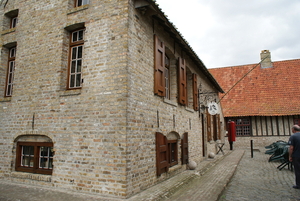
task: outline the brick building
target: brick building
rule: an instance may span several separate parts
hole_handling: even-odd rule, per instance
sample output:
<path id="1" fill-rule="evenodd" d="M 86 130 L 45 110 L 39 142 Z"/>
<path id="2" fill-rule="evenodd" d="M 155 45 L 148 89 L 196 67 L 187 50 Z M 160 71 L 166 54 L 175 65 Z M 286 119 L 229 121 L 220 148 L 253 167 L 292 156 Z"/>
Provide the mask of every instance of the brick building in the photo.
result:
<path id="1" fill-rule="evenodd" d="M 229 120 L 236 121 L 236 127 L 237 137 L 236 146 L 246 147 L 250 145 L 249 141 L 253 140 L 256 146 L 265 146 L 275 141 L 280 140 L 287 141 L 292 133 L 290 128 L 295 124 L 300 124 L 300 107 L 298 103 L 300 98 L 298 91 L 298 87 L 300 83 L 299 77 L 296 73 L 300 66 L 300 59 L 287 60 L 281 61 L 272 61 L 270 50 L 263 50 L 260 54 L 261 61 L 256 64 L 252 64 L 219 68 L 209 70 L 227 94 L 220 94 L 222 108 L 226 122 Z"/>
<path id="2" fill-rule="evenodd" d="M 2 31 L 1 36 L 0 97 L 0 178 L 11 181 L 100 194 L 115 197 L 126 198 L 159 182 L 186 170 L 189 161 L 200 162 L 206 158 L 209 152 L 215 152 L 216 142 L 224 141 L 223 120 L 221 109 L 212 116 L 209 112 L 209 104 L 218 102 L 218 92 L 224 92 L 195 53 L 154 2 L 150 0 L 117 0 L 107 1 L 85 0 L 38 0 L 3 0 L 1 4 L 1 15 Z"/>

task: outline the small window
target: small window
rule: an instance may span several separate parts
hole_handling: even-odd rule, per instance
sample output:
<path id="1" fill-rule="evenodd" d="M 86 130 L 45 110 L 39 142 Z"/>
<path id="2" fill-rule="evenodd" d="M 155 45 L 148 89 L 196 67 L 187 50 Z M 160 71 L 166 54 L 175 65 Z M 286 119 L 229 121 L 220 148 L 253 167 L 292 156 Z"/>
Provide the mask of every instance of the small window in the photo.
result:
<path id="1" fill-rule="evenodd" d="M 15 65 L 16 49 L 16 47 L 14 47 L 9 49 L 8 64 L 7 72 L 6 87 L 5 96 L 12 96 L 13 86 L 14 75 Z"/>
<path id="2" fill-rule="evenodd" d="M 18 142 L 17 144 L 16 167 L 16 171 L 44 174 L 52 174 L 53 166 L 53 158 L 54 154 L 53 147 L 53 143 L 47 142 Z"/>
<path id="3" fill-rule="evenodd" d="M 300 125 L 300 119 L 296 118 L 298 119 L 294 119 L 294 125 Z"/>
<path id="4" fill-rule="evenodd" d="M 84 5 L 89 4 L 89 0 L 75 0 L 75 7 L 83 6 Z"/>
<path id="5" fill-rule="evenodd" d="M 11 18 L 11 21 L 10 28 L 15 28 L 17 24 L 18 20 L 18 17 L 15 17 Z"/>
<path id="6" fill-rule="evenodd" d="M 71 89 L 77 88 L 81 88 L 82 78 L 82 66 L 83 52 L 84 34 L 84 30 L 82 29 L 83 30 L 78 30 L 71 33 L 70 51 L 69 62 L 69 69 L 68 84 L 68 88 Z"/>
<path id="7" fill-rule="evenodd" d="M 236 136 L 250 136 L 252 135 L 251 130 L 251 128 L 250 119 L 245 117 L 246 118 L 236 118 L 231 120 L 234 121 L 235 121 L 236 125 Z"/>
<path id="8" fill-rule="evenodd" d="M 178 153 L 177 140 L 168 140 L 168 145 L 169 161 L 169 167 L 170 167 L 174 166 L 178 164 Z"/>
<path id="9" fill-rule="evenodd" d="M 6 13 L 5 14 L 3 21 L 4 29 L 9 29 L 14 28 L 16 27 L 18 22 L 18 17 L 19 11 L 17 8 L 16 10 L 12 10 Z"/>

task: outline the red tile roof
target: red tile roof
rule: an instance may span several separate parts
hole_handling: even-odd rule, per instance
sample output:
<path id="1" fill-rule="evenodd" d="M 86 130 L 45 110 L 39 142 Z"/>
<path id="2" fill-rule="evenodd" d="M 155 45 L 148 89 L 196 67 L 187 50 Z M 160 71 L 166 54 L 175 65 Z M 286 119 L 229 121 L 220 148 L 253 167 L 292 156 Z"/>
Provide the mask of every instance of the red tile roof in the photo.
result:
<path id="1" fill-rule="evenodd" d="M 300 59 L 296 59 L 294 60 L 290 60 L 273 62 L 273 67 L 269 68 L 261 68 L 260 64 L 255 64 L 229 67 L 209 69 L 210 72 L 215 78 L 225 92 L 225 94 L 220 94 L 222 109 L 225 117 L 244 116 L 272 116 L 295 115 L 300 115 L 300 93 L 299 89 L 300 85 Z M 238 82 L 244 75 L 245 77 L 239 82 Z"/>

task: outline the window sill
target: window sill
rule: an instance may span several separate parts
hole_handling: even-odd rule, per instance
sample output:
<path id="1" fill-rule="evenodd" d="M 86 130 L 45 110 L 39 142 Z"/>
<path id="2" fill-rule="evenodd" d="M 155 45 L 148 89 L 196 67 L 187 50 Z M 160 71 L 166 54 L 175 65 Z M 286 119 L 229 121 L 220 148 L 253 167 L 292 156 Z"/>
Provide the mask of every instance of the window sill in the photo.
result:
<path id="1" fill-rule="evenodd" d="M 31 173 L 19 172 L 12 172 L 11 176 L 14 178 L 25 179 L 36 180 L 38 181 L 51 182 L 51 180 L 52 176 L 50 175 L 35 174 Z"/>
<path id="2" fill-rule="evenodd" d="M 59 94 L 60 97 L 71 96 L 76 96 L 81 94 L 81 89 L 76 89 L 72 90 L 60 91 Z"/>
<path id="3" fill-rule="evenodd" d="M 85 5 L 73 8 L 69 10 L 68 11 L 67 15 L 75 13 L 80 11 L 85 10 L 89 8 L 89 4 L 87 4 Z"/>
<path id="4" fill-rule="evenodd" d="M 11 101 L 11 97 L 2 97 L 4 98 L 0 98 L 0 102 L 10 102 Z"/>
<path id="5" fill-rule="evenodd" d="M 186 110 L 192 113 L 194 113 L 194 110 L 190 108 L 186 107 L 185 108 Z"/>
<path id="6" fill-rule="evenodd" d="M 11 33 L 16 31 L 16 28 L 12 28 L 7 30 L 2 31 L 1 35 L 2 34 L 3 35 Z"/>
<path id="7" fill-rule="evenodd" d="M 177 103 L 170 100 L 166 98 L 164 98 L 163 101 L 168 104 L 173 106 L 178 107 L 178 104 Z"/>
<path id="8" fill-rule="evenodd" d="M 178 163 L 177 165 L 170 167 L 168 173 L 169 174 L 178 170 L 182 168 L 182 165 L 181 167 Z"/>

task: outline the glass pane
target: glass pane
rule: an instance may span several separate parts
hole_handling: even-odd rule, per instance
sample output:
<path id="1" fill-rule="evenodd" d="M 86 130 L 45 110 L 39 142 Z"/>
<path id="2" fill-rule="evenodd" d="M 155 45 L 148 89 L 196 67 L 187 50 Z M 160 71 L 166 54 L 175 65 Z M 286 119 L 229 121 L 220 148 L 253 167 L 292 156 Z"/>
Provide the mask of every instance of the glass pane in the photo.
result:
<path id="1" fill-rule="evenodd" d="M 40 156 L 48 156 L 48 148 L 46 147 L 40 147 Z"/>
<path id="2" fill-rule="evenodd" d="M 72 60 L 76 59 L 77 53 L 77 47 L 73 47 L 72 50 Z"/>
<path id="3" fill-rule="evenodd" d="M 81 65 L 82 67 L 81 63 L 82 65 L 82 60 L 78 60 L 77 63 L 77 73 L 80 73 L 81 71 Z"/>
<path id="4" fill-rule="evenodd" d="M 53 164 L 52 166 L 53 162 L 53 158 L 49 158 L 49 164 L 48 168 L 51 169 L 53 168 Z"/>
<path id="5" fill-rule="evenodd" d="M 84 32 L 85 31 L 82 30 L 78 31 L 78 41 L 81 40 L 83 40 L 83 36 Z"/>
<path id="6" fill-rule="evenodd" d="M 76 87 L 79 87 L 81 84 L 81 74 L 77 74 L 76 77 Z"/>
<path id="7" fill-rule="evenodd" d="M 11 48 L 10 51 L 10 55 L 11 59 L 13 57 L 15 57 L 16 49 L 17 48 Z"/>
<path id="8" fill-rule="evenodd" d="M 71 66 L 71 73 L 75 73 L 76 65 L 76 60 L 74 61 L 72 61 Z"/>
<path id="9" fill-rule="evenodd" d="M 250 124 L 250 120 L 248 119 L 243 119 L 243 123 L 246 124 Z"/>
<path id="10" fill-rule="evenodd" d="M 78 37 L 77 34 L 79 32 L 73 32 L 72 35 L 72 42 L 76 42 Z"/>
<path id="11" fill-rule="evenodd" d="M 33 146 L 23 146 L 22 145 L 23 149 L 22 155 L 33 155 L 34 151 L 33 152 L 34 148 Z"/>
<path id="12" fill-rule="evenodd" d="M 10 73 L 8 79 L 8 84 L 11 84 L 12 82 L 12 73 Z"/>
<path id="13" fill-rule="evenodd" d="M 30 157 L 28 156 L 23 156 L 22 159 L 22 166 L 29 166 L 30 162 Z"/>
<path id="14" fill-rule="evenodd" d="M 71 75 L 70 78 L 70 87 L 74 87 L 75 85 L 75 75 Z"/>
<path id="15" fill-rule="evenodd" d="M 51 147 L 49 151 L 49 156 L 52 157 L 53 157 L 54 153 L 53 147 Z"/>
<path id="16" fill-rule="evenodd" d="M 7 87 L 7 91 L 6 95 L 9 95 L 7 96 L 11 95 L 11 85 L 8 85 Z"/>
<path id="17" fill-rule="evenodd" d="M 9 63 L 10 69 L 9 67 L 9 72 L 13 72 L 14 68 L 14 61 L 12 61 Z"/>
<path id="18" fill-rule="evenodd" d="M 48 158 L 40 158 L 40 166 L 38 167 L 43 168 L 48 168 L 48 161 L 47 163 Z"/>
<path id="19" fill-rule="evenodd" d="M 82 58 L 82 54 L 83 46 L 78 46 L 78 54 L 77 58 Z"/>
<path id="20" fill-rule="evenodd" d="M 238 135 L 242 135 L 242 128 L 240 127 L 236 127 L 236 134 Z"/>

